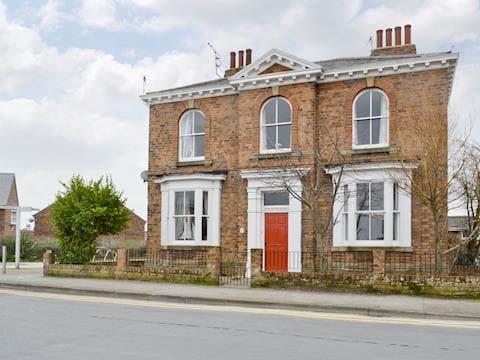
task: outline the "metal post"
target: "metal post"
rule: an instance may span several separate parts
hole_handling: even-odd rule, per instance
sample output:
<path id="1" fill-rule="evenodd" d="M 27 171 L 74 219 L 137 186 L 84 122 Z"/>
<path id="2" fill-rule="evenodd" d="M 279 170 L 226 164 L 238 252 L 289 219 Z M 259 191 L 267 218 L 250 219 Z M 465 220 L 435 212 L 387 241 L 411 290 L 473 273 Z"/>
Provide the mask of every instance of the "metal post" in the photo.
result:
<path id="1" fill-rule="evenodd" d="M 2 273 L 5 274 L 6 274 L 6 270 L 7 256 L 7 250 L 6 245 L 3 245 L 2 248 Z"/>
<path id="2" fill-rule="evenodd" d="M 21 238 L 21 231 L 20 233 L 21 225 L 21 211 L 20 207 L 17 207 L 16 212 L 16 231 L 15 252 L 15 269 L 19 269 L 20 267 L 20 258 Z"/>

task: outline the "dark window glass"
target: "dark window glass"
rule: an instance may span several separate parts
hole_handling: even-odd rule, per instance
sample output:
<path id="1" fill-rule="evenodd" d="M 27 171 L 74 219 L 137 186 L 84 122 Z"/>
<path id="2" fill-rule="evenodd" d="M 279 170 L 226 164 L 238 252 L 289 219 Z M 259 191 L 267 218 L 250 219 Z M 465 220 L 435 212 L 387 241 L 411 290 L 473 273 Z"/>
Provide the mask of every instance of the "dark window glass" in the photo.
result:
<path id="1" fill-rule="evenodd" d="M 278 148 L 282 149 L 283 148 L 287 149 L 290 148 L 290 142 L 291 126 L 289 125 L 282 125 L 278 126 Z"/>
<path id="2" fill-rule="evenodd" d="M 370 233 L 369 226 L 369 215 L 367 214 L 358 214 L 357 217 L 357 240 L 369 240 L 369 231 Z"/>
<path id="3" fill-rule="evenodd" d="M 381 183 L 371 183 L 371 210 L 383 210 L 384 208 L 384 184 L 383 182 Z"/>
<path id="4" fill-rule="evenodd" d="M 368 120 L 357 120 L 356 123 L 356 129 L 357 145 L 363 145 L 370 144 L 370 120 L 366 119 Z"/>
<path id="5" fill-rule="evenodd" d="M 274 126 L 269 126 L 264 129 L 265 135 L 265 145 L 268 150 L 276 149 L 276 127 Z"/>
<path id="6" fill-rule="evenodd" d="M 200 157 L 204 155 L 204 135 L 197 135 L 194 140 L 195 142 L 195 155 L 193 156 Z"/>
<path id="7" fill-rule="evenodd" d="M 356 184 L 356 196 L 357 210 L 362 211 L 369 210 L 369 184 L 367 183 L 360 183 Z"/>
<path id="8" fill-rule="evenodd" d="M 382 111 L 382 104 L 383 94 L 377 91 L 372 91 L 372 117 L 380 116 L 385 115 L 381 113 Z"/>
<path id="9" fill-rule="evenodd" d="M 267 124 L 274 124 L 276 121 L 276 103 L 275 99 L 273 99 L 268 101 L 264 108 L 264 123 Z"/>
<path id="10" fill-rule="evenodd" d="M 371 240 L 383 240 L 384 238 L 384 215 L 382 214 L 372 214 L 371 217 Z"/>
<path id="11" fill-rule="evenodd" d="M 271 206 L 288 205 L 289 203 L 289 193 L 286 191 L 274 191 L 270 192 L 265 192 L 264 195 L 264 205 L 267 206 Z"/>
<path id="12" fill-rule="evenodd" d="M 277 98 L 278 108 L 278 123 L 290 123 L 291 121 L 291 112 L 290 107 L 286 100 L 285 100 L 281 98 Z"/>
<path id="13" fill-rule="evenodd" d="M 366 91 L 358 97 L 355 103 L 355 114 L 356 118 L 369 117 L 370 117 L 370 92 Z"/>

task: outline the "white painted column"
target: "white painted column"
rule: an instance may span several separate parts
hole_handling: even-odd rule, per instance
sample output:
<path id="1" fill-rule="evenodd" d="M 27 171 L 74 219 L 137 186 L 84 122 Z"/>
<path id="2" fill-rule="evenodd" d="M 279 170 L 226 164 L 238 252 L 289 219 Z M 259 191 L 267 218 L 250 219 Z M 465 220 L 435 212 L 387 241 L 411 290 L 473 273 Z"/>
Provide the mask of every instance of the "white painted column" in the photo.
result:
<path id="1" fill-rule="evenodd" d="M 15 250 L 15 268 L 18 269 L 20 268 L 20 259 L 21 239 L 21 210 L 18 206 L 16 209 L 16 229 Z"/>

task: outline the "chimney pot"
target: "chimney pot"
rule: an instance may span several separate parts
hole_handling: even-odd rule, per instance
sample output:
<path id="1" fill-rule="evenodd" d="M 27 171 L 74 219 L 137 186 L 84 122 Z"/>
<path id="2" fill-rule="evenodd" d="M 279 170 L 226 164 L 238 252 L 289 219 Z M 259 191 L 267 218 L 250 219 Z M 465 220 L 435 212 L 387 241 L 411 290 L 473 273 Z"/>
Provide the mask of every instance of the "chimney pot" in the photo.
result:
<path id="1" fill-rule="evenodd" d="M 232 51 L 231 53 L 230 51 L 230 69 L 234 69 L 236 66 L 236 53 Z"/>
<path id="2" fill-rule="evenodd" d="M 404 26 L 404 31 L 405 41 L 405 45 L 410 45 L 411 43 L 411 25 L 409 24 L 405 25 Z"/>
<path id="3" fill-rule="evenodd" d="M 391 47 L 392 45 L 392 29 L 390 28 L 388 28 L 384 31 L 386 31 L 386 47 Z"/>
<path id="4" fill-rule="evenodd" d="M 380 29 L 376 31 L 376 47 L 378 48 L 382 48 L 383 46 L 383 30 Z"/>
<path id="5" fill-rule="evenodd" d="M 244 52 L 243 50 L 239 50 L 238 53 L 238 67 L 241 68 L 244 66 Z"/>
<path id="6" fill-rule="evenodd" d="M 402 27 L 399 26 L 395 27 L 395 46 L 401 46 L 401 28 Z"/>
<path id="7" fill-rule="evenodd" d="M 246 49 L 246 66 L 250 65 L 252 60 L 252 49 Z"/>

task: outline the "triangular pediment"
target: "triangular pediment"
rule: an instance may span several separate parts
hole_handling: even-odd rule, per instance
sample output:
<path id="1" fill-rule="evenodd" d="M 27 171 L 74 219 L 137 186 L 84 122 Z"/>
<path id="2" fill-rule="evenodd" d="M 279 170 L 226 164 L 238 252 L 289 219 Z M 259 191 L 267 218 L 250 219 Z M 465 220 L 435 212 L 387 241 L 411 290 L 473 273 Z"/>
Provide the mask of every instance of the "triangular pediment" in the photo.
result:
<path id="1" fill-rule="evenodd" d="M 245 67 L 230 78 L 232 80 L 238 80 L 244 78 L 260 76 L 280 72 L 291 72 L 315 69 L 321 69 L 320 65 L 313 63 L 277 49 L 272 49 L 257 59 L 249 65 Z"/>

